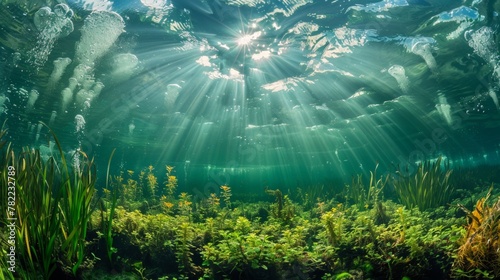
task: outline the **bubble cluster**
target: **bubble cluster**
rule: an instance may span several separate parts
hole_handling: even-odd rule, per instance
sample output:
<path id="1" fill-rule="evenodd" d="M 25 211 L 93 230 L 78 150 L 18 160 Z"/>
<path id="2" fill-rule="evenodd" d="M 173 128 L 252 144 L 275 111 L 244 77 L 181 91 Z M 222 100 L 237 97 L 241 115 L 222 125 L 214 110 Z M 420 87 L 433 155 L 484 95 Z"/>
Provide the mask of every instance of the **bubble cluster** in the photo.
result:
<path id="1" fill-rule="evenodd" d="M 494 103 L 497 110 L 500 109 L 499 106 L 499 101 L 496 93 L 494 89 L 493 88 L 489 88 L 488 93 L 488 94 L 492 99 Z"/>
<path id="2" fill-rule="evenodd" d="M 164 99 L 165 101 L 165 105 L 168 111 L 169 111 L 173 110 L 175 101 L 178 97 L 181 88 L 182 87 L 177 84 L 171 84 L 167 85 L 167 90 L 165 93 Z"/>
<path id="3" fill-rule="evenodd" d="M 418 41 L 413 44 L 411 48 L 411 52 L 420 56 L 424 59 L 427 65 L 432 72 L 436 72 L 437 68 L 437 64 L 432 52 L 431 46 L 429 42 L 419 41 Z"/>
<path id="4" fill-rule="evenodd" d="M 106 53 L 124 30 L 125 25 L 121 16 L 115 12 L 103 11 L 94 11 L 85 19 L 84 24 L 81 30 L 82 35 L 80 40 L 76 46 L 76 57 L 78 62 L 83 63 L 89 66 L 93 66 L 96 60 Z"/>
<path id="5" fill-rule="evenodd" d="M 51 116 L 49 120 L 49 126 L 53 126 L 55 119 L 57 116 L 57 111 L 52 111 Z"/>
<path id="6" fill-rule="evenodd" d="M 39 96 L 39 92 L 36 90 L 34 89 L 30 91 L 28 98 L 27 105 L 27 109 L 29 110 L 33 109 L 34 105 L 36 102 Z"/>
<path id="7" fill-rule="evenodd" d="M 484 26 L 486 27 L 482 27 L 475 31 L 470 30 L 464 33 L 464 36 L 468 43 L 468 44 L 474 51 L 477 55 L 486 61 L 491 63 L 495 63 L 498 59 L 496 52 L 495 42 L 493 38 L 494 34 L 493 30 L 489 27 Z"/>
<path id="8" fill-rule="evenodd" d="M 58 58 L 52 63 L 54 64 L 54 68 L 49 78 L 49 85 L 51 88 L 55 86 L 54 85 L 58 83 L 65 70 L 72 60 L 70 58 L 64 57 L 65 58 L 60 57 L 62 58 Z"/>
<path id="9" fill-rule="evenodd" d="M 68 87 L 64 89 L 63 89 L 61 93 L 62 98 L 61 111 L 64 112 L 66 111 L 68 106 L 71 102 L 73 99 L 73 91 Z"/>
<path id="10" fill-rule="evenodd" d="M 34 49 L 30 53 L 30 60 L 35 66 L 40 67 L 45 64 L 56 40 L 69 34 L 74 30 L 73 22 L 70 20 L 73 16 L 73 11 L 65 4 L 59 4 L 55 6 L 53 11 L 48 7 L 42 7 L 34 14 L 34 23 L 39 32 L 37 40 L 37 44 Z"/>
<path id="11" fill-rule="evenodd" d="M 405 74 L 405 70 L 403 66 L 399 65 L 393 65 L 388 69 L 388 73 L 395 78 L 399 86 L 403 92 L 403 93 L 407 94 L 408 92 L 409 86 L 409 82 L 408 78 Z"/>
<path id="12" fill-rule="evenodd" d="M 131 122 L 128 127 L 129 131 L 129 135 L 133 135 L 133 133 L 135 129 L 136 126 L 135 125 L 133 122 Z"/>
<path id="13" fill-rule="evenodd" d="M 86 124 L 84 117 L 81 115 L 79 114 L 75 116 L 75 129 L 77 133 L 81 131 L 83 131 L 83 130 L 85 126 L 85 122 Z"/>
<path id="14" fill-rule="evenodd" d="M 111 66 L 112 70 L 109 74 L 115 83 L 128 79 L 132 75 L 136 69 L 139 62 L 138 58 L 134 54 L 128 53 L 121 53 L 123 54 L 118 54 L 114 56 L 111 62 Z"/>
<path id="15" fill-rule="evenodd" d="M 448 125 L 452 125 L 453 121 L 453 119 L 451 113 L 451 107 L 448 103 L 446 97 L 441 93 L 439 93 L 438 98 L 438 102 L 435 106 L 438 112 Z"/>
<path id="16" fill-rule="evenodd" d="M 8 97 L 1 93 L 0 94 L 0 114 L 4 113 L 5 111 L 6 113 L 7 107 L 6 109 L 5 103 L 8 99 Z"/>

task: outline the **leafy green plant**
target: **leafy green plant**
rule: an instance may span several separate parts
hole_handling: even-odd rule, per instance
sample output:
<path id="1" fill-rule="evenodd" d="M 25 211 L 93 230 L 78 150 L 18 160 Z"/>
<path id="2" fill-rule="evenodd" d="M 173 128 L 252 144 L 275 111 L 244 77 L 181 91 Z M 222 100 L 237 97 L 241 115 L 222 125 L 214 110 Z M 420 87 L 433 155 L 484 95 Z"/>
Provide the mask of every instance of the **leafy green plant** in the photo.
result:
<path id="1" fill-rule="evenodd" d="M 341 210 L 341 204 L 339 207 L 331 209 L 330 211 L 326 213 L 321 216 L 321 220 L 326 232 L 326 235 L 328 239 L 328 243 L 331 245 L 338 245 L 342 238 L 343 232 L 344 214 Z"/>
<path id="2" fill-rule="evenodd" d="M 194 230 L 189 222 L 182 222 L 178 227 L 176 231 L 176 237 L 174 242 L 175 244 L 176 252 L 175 252 L 178 265 L 181 272 L 185 276 L 187 276 L 195 273 L 197 269 L 193 262 L 191 249 L 193 248 L 191 241 L 193 238 Z"/>
<path id="3" fill-rule="evenodd" d="M 221 192 L 220 196 L 221 196 L 225 204 L 225 207 L 228 209 L 232 208 L 231 207 L 231 195 L 232 197 L 231 189 L 230 187 L 226 185 L 222 185 L 221 187 L 220 185 Z"/>
<path id="4" fill-rule="evenodd" d="M 422 211 L 444 205 L 446 203 L 450 201 L 454 188 L 450 183 L 450 177 L 452 172 L 447 162 L 441 167 L 443 159 L 441 156 L 433 163 L 428 160 L 418 165 L 416 172 L 413 176 L 406 176 L 409 172 L 408 166 L 405 171 L 397 170 L 397 176 L 393 181 L 394 186 L 399 198 L 400 202 L 408 208 L 418 207 Z"/>
<path id="5" fill-rule="evenodd" d="M 172 166 L 167 165 L 166 168 L 166 180 L 165 185 L 166 189 L 166 193 L 168 197 L 168 198 L 172 199 L 173 197 L 173 195 L 176 189 L 178 184 L 178 180 L 176 176 L 174 174 L 173 176 L 173 171 L 174 167 Z"/>

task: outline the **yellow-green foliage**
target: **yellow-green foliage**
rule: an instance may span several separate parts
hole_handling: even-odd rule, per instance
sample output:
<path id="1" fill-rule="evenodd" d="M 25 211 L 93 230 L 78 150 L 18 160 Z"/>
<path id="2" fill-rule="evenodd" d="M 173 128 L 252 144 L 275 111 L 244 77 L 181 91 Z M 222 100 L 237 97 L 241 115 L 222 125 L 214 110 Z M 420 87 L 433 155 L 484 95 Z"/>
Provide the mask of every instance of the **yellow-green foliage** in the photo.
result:
<path id="1" fill-rule="evenodd" d="M 166 213 L 172 212 L 173 206 L 176 202 L 173 195 L 178 185 L 177 177 L 173 173 L 174 167 L 167 165 L 166 168 L 166 174 L 165 189 L 159 188 L 158 179 L 154 172 L 155 168 L 151 165 L 141 170 L 137 176 L 133 170 L 127 170 L 126 176 L 122 170 L 119 175 L 113 177 L 112 183 L 117 188 L 119 199 L 118 204 L 123 206 L 127 209 L 132 210 L 138 209 L 146 205 L 147 205 L 148 210 L 155 209 L 160 209 Z M 103 189 L 104 194 L 104 198 L 107 202 L 111 200 L 111 191 L 107 189 Z"/>
<path id="2" fill-rule="evenodd" d="M 127 212 L 123 207 L 117 208 L 113 228 L 116 234 L 127 236 L 131 244 L 140 248 L 142 255 L 160 259 L 175 259 L 180 273 L 183 277 L 227 278 L 240 277 L 247 279 L 258 277 L 255 273 L 266 270 L 277 275 L 301 274 L 308 278 L 313 271 L 327 271 L 334 275 L 353 268 L 371 270 L 375 269 L 381 278 L 395 278 L 407 275 L 415 277 L 426 274 L 428 266 L 443 271 L 443 275 L 447 275 L 453 254 L 458 248 L 457 241 L 463 231 L 460 228 L 461 220 L 440 212 L 441 218 L 431 218 L 429 213 L 407 208 L 395 203 L 378 201 L 381 206 L 369 209 L 360 209 L 355 205 L 348 207 L 339 203 L 334 207 L 324 205 L 321 216 L 311 218 L 297 213 L 289 223 L 273 218 L 262 221 L 247 210 L 253 208 L 240 204 L 233 209 L 214 210 L 213 216 L 194 222 L 192 218 L 193 210 L 190 195 L 186 193 L 181 193 L 169 214 L 144 214 L 138 211 Z M 388 218 L 384 223 L 376 223 L 378 208 L 384 209 Z M 218 196 L 212 195 L 204 202 L 218 206 Z M 278 205 L 275 201 L 264 208 L 272 209 Z"/>
<path id="3" fill-rule="evenodd" d="M 466 231 L 460 241 L 460 247 L 454 264 L 455 272 L 458 276 L 464 276 L 478 278 L 494 278 L 496 279 L 500 277 L 500 198 L 490 206 L 487 203 L 491 193 L 491 189 L 486 197 L 479 199 L 473 211 L 471 212 L 465 209 L 468 213 L 469 221 Z"/>
<path id="4" fill-rule="evenodd" d="M 189 219 L 192 211 L 192 208 L 191 195 L 185 192 L 184 192 L 179 195 L 178 203 L 178 207 L 180 216 L 185 217 Z"/>
<path id="5" fill-rule="evenodd" d="M 142 195 L 142 191 L 139 187 L 137 181 L 133 179 L 134 171 L 128 169 L 127 173 L 128 177 L 127 182 L 124 186 L 124 190 L 123 191 L 124 195 L 124 199 L 128 201 L 137 201 L 141 199 Z"/>
<path id="6" fill-rule="evenodd" d="M 178 181 L 176 176 L 172 174 L 174 167 L 167 165 L 166 168 L 166 176 L 167 180 L 165 183 L 166 189 L 166 193 L 168 197 L 173 198 L 173 195 L 177 187 Z"/>
<path id="7" fill-rule="evenodd" d="M 221 196 L 225 204 L 225 207 L 229 209 L 230 207 L 231 209 L 231 195 L 232 197 L 231 189 L 230 187 L 226 185 L 223 185 L 220 187 L 221 191 Z"/>
<path id="8" fill-rule="evenodd" d="M 156 256 L 169 248 L 174 248 L 174 242 L 176 235 L 175 227 L 177 224 L 177 219 L 173 216 L 162 214 L 157 214 L 153 215 L 147 214 L 143 214 L 137 210 L 129 212 L 121 206 L 118 206 L 115 211 L 115 217 L 113 223 L 113 231 L 115 235 L 123 235 L 128 237 L 131 244 L 139 248 L 143 254 L 148 255 Z M 96 214 L 93 220 L 96 224 L 100 222 L 100 217 Z"/>
<path id="9" fill-rule="evenodd" d="M 175 253 L 179 269 L 181 273 L 184 273 L 184 275 L 194 272 L 193 270 L 197 269 L 194 265 L 192 259 L 192 254 L 191 250 L 194 246 L 192 245 L 192 241 L 194 234 L 194 229 L 189 222 L 182 222 L 176 229 L 176 236 L 175 241 L 176 249 Z"/>
<path id="10" fill-rule="evenodd" d="M 219 210 L 220 208 L 220 199 L 215 193 L 211 193 L 206 202 L 209 214 L 215 215 Z"/>
<path id="11" fill-rule="evenodd" d="M 321 216 L 321 221 L 324 227 L 326 232 L 326 236 L 330 245 L 337 245 L 341 241 L 343 233 L 343 227 L 344 213 L 341 211 L 342 205 L 339 204 L 337 207 L 332 209 Z"/>
<path id="12" fill-rule="evenodd" d="M 150 165 L 147 170 L 147 185 L 146 183 L 147 187 L 146 189 L 147 191 L 148 196 L 149 194 L 149 199 L 153 199 L 153 201 L 156 197 L 156 193 L 158 186 L 157 178 L 153 172 L 154 168 L 152 165 Z"/>

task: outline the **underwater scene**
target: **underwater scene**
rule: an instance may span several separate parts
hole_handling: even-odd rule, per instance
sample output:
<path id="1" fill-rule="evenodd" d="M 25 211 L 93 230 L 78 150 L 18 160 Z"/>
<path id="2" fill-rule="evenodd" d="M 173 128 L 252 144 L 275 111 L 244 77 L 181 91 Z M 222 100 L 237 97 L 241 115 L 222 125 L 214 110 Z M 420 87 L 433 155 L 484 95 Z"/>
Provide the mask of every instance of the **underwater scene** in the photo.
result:
<path id="1" fill-rule="evenodd" d="M 0 279 L 281 279 L 285 280 L 320 279 L 500 279 L 500 0 L 0 0 Z"/>

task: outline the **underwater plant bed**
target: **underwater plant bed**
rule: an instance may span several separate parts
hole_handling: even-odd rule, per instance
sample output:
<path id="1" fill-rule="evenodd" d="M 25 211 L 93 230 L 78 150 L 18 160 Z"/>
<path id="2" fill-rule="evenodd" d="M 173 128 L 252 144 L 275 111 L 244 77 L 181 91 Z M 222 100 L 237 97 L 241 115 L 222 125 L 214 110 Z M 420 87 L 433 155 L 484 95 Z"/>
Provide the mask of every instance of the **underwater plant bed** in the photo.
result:
<path id="1" fill-rule="evenodd" d="M 91 159 L 82 152 L 73 154 L 81 160 L 80 168 L 69 166 L 60 148 L 60 159 L 43 160 L 37 150 L 25 149 L 18 156 L 8 145 L 1 167 L 2 184 L 7 185 L 15 174 L 18 199 L 14 207 L 18 223 L 13 229 L 4 215 L 0 219 L 2 245 L 16 242 L 16 272 L 8 270 L 9 251 L 2 246 L 0 261 L 0 279 L 280 279 L 422 279 L 475 278 L 492 279 L 500 277 L 500 196 L 492 187 L 479 186 L 472 190 L 455 191 L 447 182 L 451 172 L 446 165 L 442 173 L 439 165 L 421 164 L 414 179 L 420 194 L 431 188 L 446 188 L 459 197 L 451 202 L 451 194 L 439 203 L 447 202 L 445 206 L 432 206 L 421 212 L 417 202 L 428 196 L 414 196 L 414 200 L 398 199 L 407 206 L 383 197 L 387 185 L 409 189 L 407 180 L 394 180 L 390 174 L 377 178 L 376 169 L 370 175 L 367 186 L 360 175 L 334 195 L 300 188 L 294 190 L 264 189 L 262 200 L 243 201 L 235 200 L 231 186 L 221 185 L 218 192 L 195 196 L 186 192 L 178 193 L 178 181 L 172 166 L 165 166 L 165 182 L 161 185 L 152 165 L 136 173 L 130 170 L 111 177 L 110 169 L 114 152 L 110 155 L 104 187 L 96 188 L 96 170 Z M 242 193 L 235 196 L 243 199 L 246 194 Z M 424 181 L 428 176 L 434 180 Z"/>
<path id="2" fill-rule="evenodd" d="M 421 212 L 416 209 L 411 210 L 390 201 L 383 201 L 380 206 L 387 218 L 384 223 L 375 223 L 378 209 L 361 209 L 334 202 L 320 202 L 312 209 L 305 209 L 287 198 L 287 208 L 294 208 L 278 215 L 276 202 L 243 203 L 233 202 L 233 208 L 220 208 L 209 217 L 171 213 L 143 213 L 138 210 L 128 211 L 118 205 L 113 225 L 114 238 L 121 240 L 120 244 L 116 244 L 118 257 L 113 265 L 129 272 L 139 271 L 147 279 L 172 279 L 160 277 L 168 276 L 184 279 L 288 279 L 293 276 L 302 279 L 400 279 L 405 276 L 416 279 L 428 278 L 443 279 L 451 277 L 453 261 L 459 247 L 459 241 L 464 235 L 465 217 L 457 217 L 456 210 L 440 208 L 433 211 Z M 97 213 L 93 223 L 98 227 L 100 217 Z M 267 217 L 263 215 L 262 208 L 268 209 Z"/>

